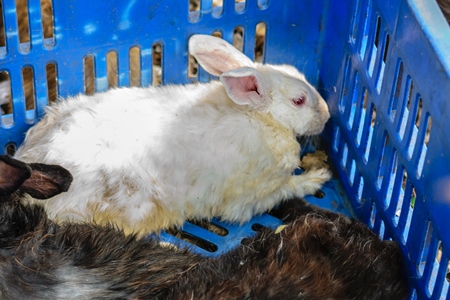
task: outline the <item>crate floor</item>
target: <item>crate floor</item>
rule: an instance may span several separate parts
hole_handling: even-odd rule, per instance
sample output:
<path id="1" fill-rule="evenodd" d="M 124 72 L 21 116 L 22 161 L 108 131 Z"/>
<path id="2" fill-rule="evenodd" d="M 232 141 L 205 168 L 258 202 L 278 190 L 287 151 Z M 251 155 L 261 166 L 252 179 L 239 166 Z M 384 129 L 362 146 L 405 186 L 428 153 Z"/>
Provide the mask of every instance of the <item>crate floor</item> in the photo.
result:
<path id="1" fill-rule="evenodd" d="M 283 224 L 283 221 L 265 212 L 264 214 L 253 217 L 250 221 L 243 224 L 235 224 L 221 221 L 215 217 L 209 222 L 205 221 L 199 222 L 186 222 L 179 230 L 163 231 L 159 237 L 162 242 L 172 244 L 178 247 L 187 248 L 196 253 L 208 256 L 216 257 L 221 255 L 240 245 L 241 241 L 256 234 L 259 227 L 267 227 L 275 229 L 279 226 Z M 310 203 L 319 207 L 343 214 L 350 217 L 355 217 L 354 213 L 349 203 L 346 199 L 346 195 L 338 179 L 332 179 L 324 184 L 320 191 L 313 195 L 306 196 L 305 200 Z"/>

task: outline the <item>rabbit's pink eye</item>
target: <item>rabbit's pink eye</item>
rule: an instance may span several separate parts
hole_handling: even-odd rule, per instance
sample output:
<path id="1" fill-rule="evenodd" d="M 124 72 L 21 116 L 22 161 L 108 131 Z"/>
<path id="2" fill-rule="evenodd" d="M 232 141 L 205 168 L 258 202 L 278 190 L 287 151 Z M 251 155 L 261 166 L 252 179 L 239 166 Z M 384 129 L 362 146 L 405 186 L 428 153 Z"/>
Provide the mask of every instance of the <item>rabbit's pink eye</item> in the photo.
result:
<path id="1" fill-rule="evenodd" d="M 294 105 L 299 107 L 303 105 L 305 103 L 306 99 L 306 97 L 305 96 L 301 96 L 301 97 L 294 99 L 292 101 Z"/>

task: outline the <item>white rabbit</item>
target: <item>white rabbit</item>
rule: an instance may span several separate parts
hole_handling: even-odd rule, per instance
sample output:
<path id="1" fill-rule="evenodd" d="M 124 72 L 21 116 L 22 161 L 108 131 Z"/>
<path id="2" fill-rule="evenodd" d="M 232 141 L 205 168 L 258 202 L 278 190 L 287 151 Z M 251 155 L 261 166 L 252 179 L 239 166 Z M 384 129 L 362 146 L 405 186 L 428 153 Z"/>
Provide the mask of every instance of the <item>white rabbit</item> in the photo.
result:
<path id="1" fill-rule="evenodd" d="M 101 224 L 114 222 L 128 233 L 133 232 L 142 234 L 181 224 L 188 218 L 207 218 L 218 216 L 225 220 L 243 222 L 271 208 L 283 199 L 314 193 L 331 175 L 327 169 L 314 170 L 292 177 L 292 171 L 300 165 L 300 148 L 295 136 L 320 134 L 329 118 L 328 107 L 320 95 L 293 66 L 256 64 L 224 40 L 206 35 L 193 35 L 188 43 L 190 52 L 207 72 L 220 77 L 220 81 L 182 86 L 114 89 L 91 96 L 79 95 L 49 107 L 44 118 L 28 131 L 24 144 L 17 151 L 16 158 L 26 161 L 61 165 L 72 173 L 74 180 L 68 192 L 43 202 L 30 197 L 29 201 L 43 204 L 50 218 L 56 221 L 91 221 Z"/>

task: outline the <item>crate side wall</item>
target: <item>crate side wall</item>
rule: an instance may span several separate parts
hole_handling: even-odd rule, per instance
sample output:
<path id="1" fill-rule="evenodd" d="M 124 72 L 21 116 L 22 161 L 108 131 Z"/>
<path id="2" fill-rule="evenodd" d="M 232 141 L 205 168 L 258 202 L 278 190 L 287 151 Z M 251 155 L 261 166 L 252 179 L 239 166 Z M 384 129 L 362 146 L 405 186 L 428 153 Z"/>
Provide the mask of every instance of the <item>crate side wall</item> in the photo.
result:
<path id="1" fill-rule="evenodd" d="M 342 181 L 358 216 L 369 225 L 383 222 L 387 236 L 396 239 L 400 244 L 408 264 L 408 274 L 420 299 L 437 299 L 448 290 L 448 281 L 442 276 L 421 271 L 423 265 L 426 270 L 434 269 L 431 265 L 439 262 L 437 252 L 431 245 L 441 243 L 443 255 L 448 258 L 450 237 L 447 230 L 450 211 L 448 192 L 450 169 L 450 133 L 446 128 L 445 119 L 450 113 L 448 98 L 450 93 L 449 58 L 449 48 L 441 47 L 450 41 L 450 30 L 439 12 L 436 4 L 422 1 L 399 1 L 350 0 L 332 2 L 328 23 L 337 25 L 327 27 L 323 64 L 319 79 L 319 85 L 329 103 L 332 119 L 325 131 L 333 163 L 337 168 Z M 427 22 L 431 17 L 422 14 L 434 14 L 433 22 Z M 429 282 L 441 281 L 430 289 Z M 437 253 L 427 255 L 429 248 Z"/>

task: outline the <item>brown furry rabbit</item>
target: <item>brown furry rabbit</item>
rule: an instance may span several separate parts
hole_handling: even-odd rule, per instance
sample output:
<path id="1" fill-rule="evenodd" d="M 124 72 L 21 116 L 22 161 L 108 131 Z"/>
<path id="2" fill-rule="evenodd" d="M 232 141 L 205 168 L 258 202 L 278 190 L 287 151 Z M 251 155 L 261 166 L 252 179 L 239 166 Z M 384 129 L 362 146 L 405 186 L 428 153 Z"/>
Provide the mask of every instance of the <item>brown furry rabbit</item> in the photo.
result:
<path id="1" fill-rule="evenodd" d="M 215 259 L 204 257 L 170 247 L 162 247 L 157 239 L 146 240 L 128 236 L 110 226 L 65 223 L 58 226 L 48 219 L 42 207 L 34 205 L 22 205 L 19 200 L 26 192 L 39 199 L 45 199 L 67 190 L 72 180 L 70 173 L 61 167 L 41 164 L 27 164 L 6 156 L 0 156 L 0 299 L 7 299 L 355 299 L 405 299 L 408 293 L 402 272 L 400 250 L 394 242 L 382 241 L 364 225 L 341 215 L 315 208 L 298 199 L 282 203 L 277 211 L 271 213 L 289 222 L 287 226 L 276 231 L 266 228 L 261 230 L 255 237 L 244 240 L 241 246 L 225 255 Z"/>
<path id="2" fill-rule="evenodd" d="M 339 299 L 406 299 L 408 292 L 402 269 L 402 261 L 399 246 L 394 242 L 381 240 L 363 224 L 342 215 L 316 208 L 297 198 L 280 205 L 279 209 L 271 213 L 291 223 L 279 232 L 266 228 L 259 232 L 256 237 L 243 241 L 243 246 L 215 260 L 205 260 L 179 279 L 167 295 L 167 299 L 306 299 L 310 300 Z"/>

